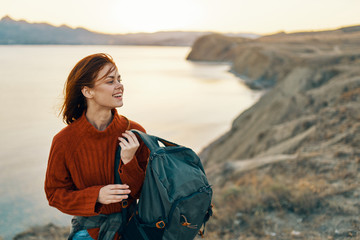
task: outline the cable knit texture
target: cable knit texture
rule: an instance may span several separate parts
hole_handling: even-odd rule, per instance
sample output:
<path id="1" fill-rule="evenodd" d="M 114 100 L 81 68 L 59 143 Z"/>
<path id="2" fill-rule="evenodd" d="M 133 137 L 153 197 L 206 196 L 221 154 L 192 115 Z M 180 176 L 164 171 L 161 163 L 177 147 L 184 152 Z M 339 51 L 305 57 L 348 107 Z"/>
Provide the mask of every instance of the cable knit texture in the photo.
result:
<path id="1" fill-rule="evenodd" d="M 45 183 L 45 192 L 50 205 L 69 215 L 86 216 L 92 216 L 100 214 L 109 214 L 117 212 L 121 212 L 121 205 L 117 203 L 107 205 L 103 205 L 97 202 L 99 191 L 103 186 L 114 183 L 114 165 L 115 155 L 119 142 L 118 138 L 127 128 L 139 130 L 145 132 L 144 128 L 134 121 L 129 121 L 115 110 L 112 110 L 114 117 L 111 123 L 104 131 L 100 131 L 90 124 L 86 118 L 85 113 L 78 119 L 60 131 L 53 139 L 48 162 Z M 140 140 L 140 146 L 134 157 L 129 163 L 125 164 L 120 163 L 119 169 L 118 169 L 122 183 L 129 185 L 131 192 L 131 198 L 135 199 L 139 197 L 145 174 L 146 167 L 149 155 L 149 150 Z M 93 239 L 97 239 L 98 229 L 90 229 L 89 232 Z"/>

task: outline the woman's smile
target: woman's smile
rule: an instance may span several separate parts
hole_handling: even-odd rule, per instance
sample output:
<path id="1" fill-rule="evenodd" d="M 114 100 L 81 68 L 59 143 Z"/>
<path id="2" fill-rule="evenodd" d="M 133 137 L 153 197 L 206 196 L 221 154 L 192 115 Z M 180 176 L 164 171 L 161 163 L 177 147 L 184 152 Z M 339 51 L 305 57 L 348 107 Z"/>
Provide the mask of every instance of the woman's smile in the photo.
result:
<path id="1" fill-rule="evenodd" d="M 114 97 L 117 99 L 122 99 L 122 94 L 123 96 L 122 92 L 117 93 L 113 94 L 113 98 Z"/>

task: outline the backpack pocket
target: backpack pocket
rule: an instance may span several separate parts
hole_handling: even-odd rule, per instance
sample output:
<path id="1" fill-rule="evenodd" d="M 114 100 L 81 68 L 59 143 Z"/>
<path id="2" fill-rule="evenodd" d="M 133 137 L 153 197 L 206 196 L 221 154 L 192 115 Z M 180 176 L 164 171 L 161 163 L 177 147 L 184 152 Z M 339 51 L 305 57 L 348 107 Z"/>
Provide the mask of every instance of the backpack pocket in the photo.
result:
<path id="1" fill-rule="evenodd" d="M 207 186 L 196 192 L 186 197 L 181 198 L 176 201 L 173 205 L 169 215 L 169 219 L 170 219 L 168 227 L 165 231 L 164 235 L 164 239 L 167 239 L 166 236 L 176 236 L 176 238 L 172 238 L 170 239 L 185 240 L 190 240 L 194 239 L 202 226 L 206 222 L 209 209 L 210 209 L 212 193 L 210 186 Z"/>
<path id="2" fill-rule="evenodd" d="M 151 226 L 148 226 L 152 224 L 142 224 L 138 218 L 138 215 L 134 214 L 131 218 L 129 222 L 127 224 L 123 232 L 122 239 L 127 240 L 134 240 L 132 239 L 141 240 L 159 240 L 163 239 L 164 229 L 165 228 L 159 228 Z"/>

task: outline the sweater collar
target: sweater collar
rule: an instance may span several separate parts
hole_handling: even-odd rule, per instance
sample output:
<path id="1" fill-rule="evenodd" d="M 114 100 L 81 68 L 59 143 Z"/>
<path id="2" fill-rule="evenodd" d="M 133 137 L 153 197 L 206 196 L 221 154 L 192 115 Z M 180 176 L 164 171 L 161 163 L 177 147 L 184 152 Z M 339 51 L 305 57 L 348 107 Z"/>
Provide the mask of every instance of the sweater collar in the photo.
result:
<path id="1" fill-rule="evenodd" d="M 111 122 L 106 128 L 105 130 L 101 131 L 97 129 L 87 120 L 86 115 L 85 116 L 86 112 L 85 110 L 82 115 L 76 122 L 77 122 L 76 126 L 80 131 L 89 133 L 93 136 L 100 136 L 98 137 L 112 135 L 118 131 L 119 131 L 119 128 L 124 128 L 124 132 L 126 129 L 127 125 L 125 121 L 121 121 L 121 117 L 118 114 L 117 110 L 115 108 L 111 110 L 113 115 L 113 118 Z"/>

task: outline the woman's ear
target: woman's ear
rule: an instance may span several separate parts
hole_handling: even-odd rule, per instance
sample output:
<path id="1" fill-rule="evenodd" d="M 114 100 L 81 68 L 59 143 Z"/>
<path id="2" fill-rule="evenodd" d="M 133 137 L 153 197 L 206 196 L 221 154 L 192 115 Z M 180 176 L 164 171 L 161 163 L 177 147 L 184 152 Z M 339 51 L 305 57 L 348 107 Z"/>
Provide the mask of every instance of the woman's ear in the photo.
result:
<path id="1" fill-rule="evenodd" d="M 81 90 L 81 91 L 85 98 L 93 98 L 93 91 L 91 90 L 92 89 L 86 86 L 84 86 Z"/>

